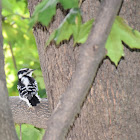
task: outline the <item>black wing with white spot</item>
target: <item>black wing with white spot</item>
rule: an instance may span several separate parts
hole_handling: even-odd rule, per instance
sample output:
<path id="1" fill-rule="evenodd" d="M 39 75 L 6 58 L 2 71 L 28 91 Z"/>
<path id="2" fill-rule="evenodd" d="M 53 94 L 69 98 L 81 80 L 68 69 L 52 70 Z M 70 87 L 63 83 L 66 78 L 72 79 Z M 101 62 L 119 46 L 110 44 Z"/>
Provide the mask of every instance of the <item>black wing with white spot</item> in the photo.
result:
<path id="1" fill-rule="evenodd" d="M 18 90 L 21 98 L 24 98 L 28 93 L 26 88 L 19 80 L 17 87 Z"/>
<path id="2" fill-rule="evenodd" d="M 29 84 L 28 87 L 28 93 L 32 95 L 36 95 L 38 91 L 38 89 L 37 82 L 35 80 Z"/>

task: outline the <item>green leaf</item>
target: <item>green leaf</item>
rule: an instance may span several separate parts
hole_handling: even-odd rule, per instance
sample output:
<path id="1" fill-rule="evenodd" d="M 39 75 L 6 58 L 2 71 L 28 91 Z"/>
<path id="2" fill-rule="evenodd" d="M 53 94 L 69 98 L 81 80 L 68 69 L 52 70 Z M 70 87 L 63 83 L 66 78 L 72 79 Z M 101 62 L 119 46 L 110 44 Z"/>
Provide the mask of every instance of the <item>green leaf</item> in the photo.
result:
<path id="1" fill-rule="evenodd" d="M 2 9 L 5 9 L 9 12 L 13 12 L 13 4 L 12 4 L 7 0 L 2 0 Z"/>
<path id="2" fill-rule="evenodd" d="M 31 125 L 26 124 L 22 124 L 21 126 L 22 136 L 22 140 L 41 140 L 44 134 L 44 130 L 42 129 L 38 129 Z M 20 136 L 20 130 L 19 125 L 16 125 L 16 131 L 19 138 Z"/>
<path id="3" fill-rule="evenodd" d="M 76 37 L 74 34 L 74 44 L 77 43 L 84 43 L 87 39 L 92 27 L 93 21 L 95 20 L 92 19 L 90 20 L 82 25 L 81 24 L 80 28 L 76 34 Z"/>
<path id="4" fill-rule="evenodd" d="M 58 44 L 63 40 L 69 40 L 70 37 L 73 33 L 73 28 L 77 27 L 76 26 L 76 19 L 80 17 L 80 13 L 79 9 L 71 9 L 69 13 L 65 18 L 61 24 L 58 28 L 59 29 L 57 29 L 53 32 L 49 38 L 48 42 L 47 40 L 47 44 L 48 46 L 50 42 L 54 39 L 56 43 L 57 44 Z"/>
<path id="5" fill-rule="evenodd" d="M 31 29 L 35 23 L 39 22 L 46 26 L 48 26 L 48 25 L 51 21 L 52 17 L 55 15 L 56 11 L 56 4 L 60 2 L 64 8 L 64 9 L 77 8 L 78 8 L 78 0 L 43 0 L 43 1 L 39 3 L 36 7 L 34 12 L 30 20 L 30 21 L 29 25 Z"/>
<path id="6" fill-rule="evenodd" d="M 58 28 L 59 29 L 57 29 L 53 32 L 49 38 L 48 42 L 47 40 L 47 44 L 48 46 L 53 39 L 55 40 L 53 41 L 55 41 L 57 45 L 63 40 L 69 40 L 69 38 L 70 38 L 72 34 L 74 38 L 74 46 L 77 43 L 84 43 L 87 39 L 88 36 L 93 23 L 93 20 L 91 20 L 83 24 L 82 23 L 80 12 L 78 8 L 74 8 L 76 9 L 71 9 L 69 13 Z"/>
<path id="7" fill-rule="evenodd" d="M 77 8 L 78 8 L 78 0 L 59 0 L 62 5 L 64 8 L 64 9 Z"/>
<path id="8" fill-rule="evenodd" d="M 138 31 L 134 30 L 125 23 L 124 19 L 118 16 L 117 16 L 113 25 L 107 41 L 106 44 L 105 48 L 107 49 L 107 55 L 111 60 L 111 61 L 115 63 L 116 67 L 118 65 L 118 61 L 119 62 L 121 57 L 124 56 L 123 45 L 122 46 L 122 41 L 126 44 L 131 48 L 133 49 L 134 48 L 140 49 L 140 33 Z"/>
<path id="9" fill-rule="evenodd" d="M 119 39 L 117 35 L 116 37 L 114 33 L 114 36 L 112 31 L 111 34 L 110 34 L 106 43 L 107 52 L 107 56 L 109 56 L 109 58 L 110 58 L 112 62 L 114 62 L 117 67 L 118 63 L 122 56 L 124 56 L 123 47 L 121 40 L 120 42 L 120 37 Z"/>
<path id="10" fill-rule="evenodd" d="M 135 30 L 127 25 L 124 20 L 123 18 L 119 17 L 117 17 L 117 21 L 119 21 L 117 23 L 120 28 L 121 32 L 122 30 L 121 37 L 122 41 L 126 43 L 124 44 L 127 44 L 130 48 L 135 49 L 133 48 L 140 49 L 140 32 L 136 30 Z M 119 24 L 120 23 L 122 24 Z"/>
<path id="11" fill-rule="evenodd" d="M 44 25 L 47 26 L 50 22 L 53 16 L 55 15 L 56 11 L 56 5 L 58 2 L 58 0 L 43 0 L 42 2 L 37 5 L 34 12 L 32 17 L 31 17 L 29 25 L 31 29 L 31 26 L 32 28 L 34 24 L 38 22 L 40 22 Z"/>

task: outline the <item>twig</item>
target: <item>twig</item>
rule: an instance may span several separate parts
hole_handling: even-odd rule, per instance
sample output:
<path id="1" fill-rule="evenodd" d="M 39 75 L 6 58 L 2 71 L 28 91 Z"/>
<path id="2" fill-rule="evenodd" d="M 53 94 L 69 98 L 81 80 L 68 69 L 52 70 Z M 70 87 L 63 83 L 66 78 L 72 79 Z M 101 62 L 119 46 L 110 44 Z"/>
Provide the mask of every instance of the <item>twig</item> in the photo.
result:
<path id="1" fill-rule="evenodd" d="M 13 14 L 10 14 L 4 17 L 5 18 L 6 17 L 15 16 L 13 15 L 21 17 L 23 19 L 31 19 L 29 17 L 25 17 L 21 15 L 16 13 L 11 13 Z"/>
<path id="2" fill-rule="evenodd" d="M 23 124 L 19 124 L 20 128 L 20 140 L 22 140 L 22 134 L 21 125 Z"/>
<path id="3" fill-rule="evenodd" d="M 12 47 L 10 41 L 9 44 L 11 53 L 14 66 L 17 71 L 17 68 L 16 61 L 14 56 Z"/>

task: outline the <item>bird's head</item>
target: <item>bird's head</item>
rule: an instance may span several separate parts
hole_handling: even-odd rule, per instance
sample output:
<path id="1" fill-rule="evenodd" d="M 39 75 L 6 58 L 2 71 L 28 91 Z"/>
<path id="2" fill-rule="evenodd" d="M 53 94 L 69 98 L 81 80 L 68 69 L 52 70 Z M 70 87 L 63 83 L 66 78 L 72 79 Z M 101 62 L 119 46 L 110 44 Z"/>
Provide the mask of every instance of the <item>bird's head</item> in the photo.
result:
<path id="1" fill-rule="evenodd" d="M 33 77 L 32 76 L 32 74 L 35 69 L 23 68 L 19 70 L 17 74 L 19 79 L 20 79 L 25 76 Z"/>

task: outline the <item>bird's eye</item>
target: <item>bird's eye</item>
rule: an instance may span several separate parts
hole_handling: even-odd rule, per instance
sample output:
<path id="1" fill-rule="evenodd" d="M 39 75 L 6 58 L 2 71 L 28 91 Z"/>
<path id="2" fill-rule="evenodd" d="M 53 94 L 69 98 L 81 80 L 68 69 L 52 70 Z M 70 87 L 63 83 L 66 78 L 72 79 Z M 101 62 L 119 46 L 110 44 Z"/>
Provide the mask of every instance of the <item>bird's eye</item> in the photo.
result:
<path id="1" fill-rule="evenodd" d="M 19 72 L 22 74 L 25 72 L 23 71 Z"/>

